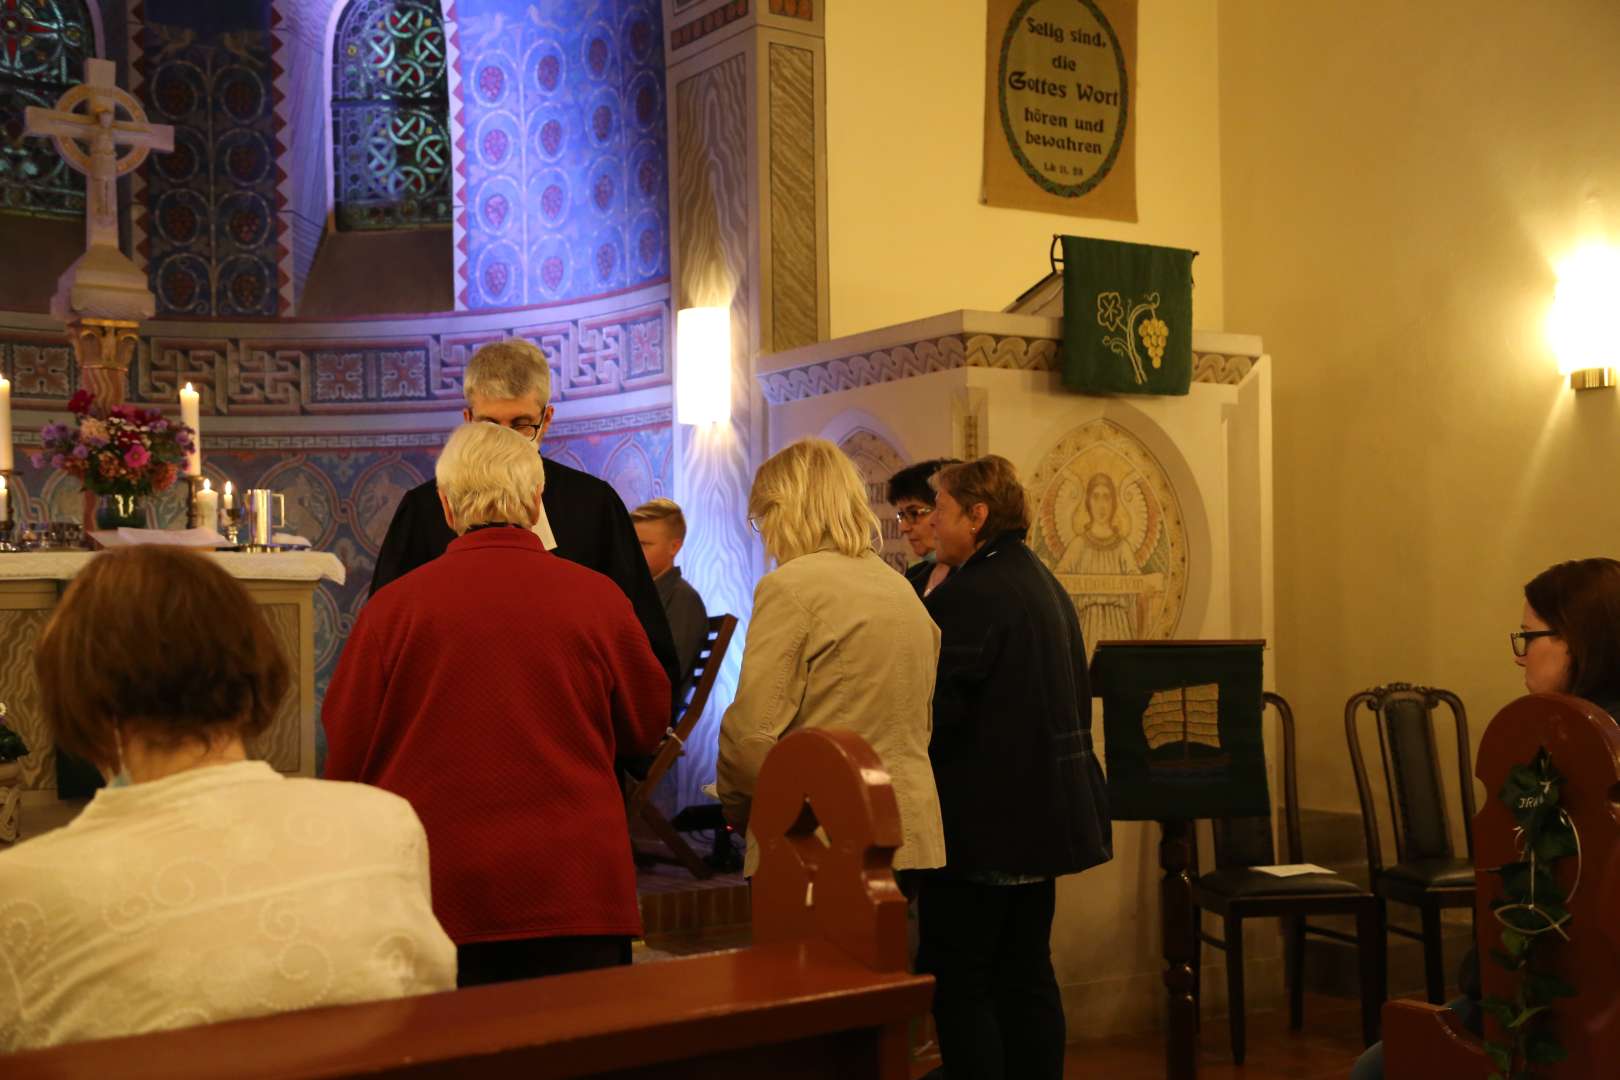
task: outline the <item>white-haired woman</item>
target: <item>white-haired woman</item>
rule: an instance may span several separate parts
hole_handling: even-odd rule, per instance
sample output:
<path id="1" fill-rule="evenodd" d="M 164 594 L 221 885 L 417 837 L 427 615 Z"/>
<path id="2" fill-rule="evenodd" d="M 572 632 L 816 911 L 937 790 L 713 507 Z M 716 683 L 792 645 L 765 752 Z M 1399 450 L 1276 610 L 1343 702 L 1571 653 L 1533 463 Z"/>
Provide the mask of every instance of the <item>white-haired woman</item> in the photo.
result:
<path id="1" fill-rule="evenodd" d="M 891 775 L 901 813 L 903 842 L 892 864 L 900 871 L 943 866 L 945 853 L 939 806 L 928 751 L 932 720 L 931 704 L 941 636 L 909 583 L 875 553 L 878 522 L 869 507 L 863 483 L 848 458 L 829 441 L 804 438 L 771 457 L 758 470 L 749 495 L 749 517 L 778 568 L 763 577 L 756 588 L 738 689 L 721 725 L 718 788 L 728 819 L 745 825 L 762 759 L 781 737 L 800 728 L 837 726 L 858 732 L 872 745 Z M 752 874 L 757 864 L 757 846 L 750 835 L 745 873 Z"/>
<path id="2" fill-rule="evenodd" d="M 436 482 L 444 518 L 457 535 L 443 555 L 407 574 L 370 599 L 349 637 L 322 706 L 329 746 L 326 777 L 372 783 L 407 798 L 423 820 L 431 852 L 434 912 L 458 948 L 459 982 L 463 987 L 630 962 L 630 940 L 641 931 L 623 800 L 613 767 L 616 754 L 651 753 L 667 726 L 669 684 L 624 593 L 607 578 L 548 552 L 533 531 L 545 483 L 539 457 L 526 437 L 498 425 L 472 422 L 453 433 L 436 466 Z"/>

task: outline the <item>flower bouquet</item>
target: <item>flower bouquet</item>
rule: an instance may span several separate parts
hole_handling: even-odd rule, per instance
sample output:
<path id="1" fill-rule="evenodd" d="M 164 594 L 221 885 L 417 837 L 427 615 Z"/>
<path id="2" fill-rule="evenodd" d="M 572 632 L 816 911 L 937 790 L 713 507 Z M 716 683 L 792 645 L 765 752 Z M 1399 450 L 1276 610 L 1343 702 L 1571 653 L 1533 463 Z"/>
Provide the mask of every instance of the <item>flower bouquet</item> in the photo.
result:
<path id="1" fill-rule="evenodd" d="M 98 507 L 94 525 L 101 527 L 143 523 L 143 501 L 173 485 L 194 442 L 193 429 L 165 418 L 161 412 L 122 404 L 104 410 L 96 407 L 93 394 L 81 389 L 69 400 L 69 410 L 76 417 L 73 423 L 51 422 L 41 430 L 42 449 L 32 455 L 35 468 L 54 467 L 78 478 L 86 491 L 104 497 L 105 513 Z"/>

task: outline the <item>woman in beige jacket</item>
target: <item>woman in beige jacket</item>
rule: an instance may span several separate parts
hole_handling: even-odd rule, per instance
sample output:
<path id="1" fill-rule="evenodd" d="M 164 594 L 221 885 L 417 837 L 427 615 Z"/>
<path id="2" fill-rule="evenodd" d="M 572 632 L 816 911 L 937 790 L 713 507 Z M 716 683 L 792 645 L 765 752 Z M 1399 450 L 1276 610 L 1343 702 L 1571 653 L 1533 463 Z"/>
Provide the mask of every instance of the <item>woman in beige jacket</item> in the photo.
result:
<path id="1" fill-rule="evenodd" d="M 940 634 L 908 582 L 875 554 L 878 523 L 851 461 L 829 441 L 805 438 L 780 451 L 759 467 L 749 497 L 749 518 L 777 565 L 756 587 L 737 693 L 721 724 L 717 787 L 728 819 L 740 827 L 745 824 L 762 761 L 778 740 L 801 727 L 841 727 L 858 733 L 871 745 L 890 772 L 901 815 L 903 842 L 893 861 L 896 870 L 933 868 L 946 863 L 939 804 L 928 753 Z M 750 834 L 745 872 L 752 875 L 757 861 L 757 846 Z"/>

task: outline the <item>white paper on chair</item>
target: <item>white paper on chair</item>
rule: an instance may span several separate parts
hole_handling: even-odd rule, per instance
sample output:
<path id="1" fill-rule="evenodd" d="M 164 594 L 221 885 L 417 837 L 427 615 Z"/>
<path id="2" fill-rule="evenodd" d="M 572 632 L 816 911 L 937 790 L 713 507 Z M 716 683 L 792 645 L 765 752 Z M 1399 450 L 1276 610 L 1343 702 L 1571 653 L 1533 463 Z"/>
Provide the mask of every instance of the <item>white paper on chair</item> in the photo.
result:
<path id="1" fill-rule="evenodd" d="M 179 530 L 168 530 L 121 527 L 115 530 L 92 531 L 91 536 L 105 548 L 149 544 L 163 544 L 202 548 L 215 548 L 227 545 L 226 539 L 214 529 L 198 528 Z"/>
<path id="2" fill-rule="evenodd" d="M 1315 873 L 1330 874 L 1334 872 L 1329 869 L 1315 864 L 1303 863 L 1305 864 L 1289 864 L 1269 866 L 1259 866 L 1249 867 L 1254 871 L 1278 877 L 1289 877 Z"/>

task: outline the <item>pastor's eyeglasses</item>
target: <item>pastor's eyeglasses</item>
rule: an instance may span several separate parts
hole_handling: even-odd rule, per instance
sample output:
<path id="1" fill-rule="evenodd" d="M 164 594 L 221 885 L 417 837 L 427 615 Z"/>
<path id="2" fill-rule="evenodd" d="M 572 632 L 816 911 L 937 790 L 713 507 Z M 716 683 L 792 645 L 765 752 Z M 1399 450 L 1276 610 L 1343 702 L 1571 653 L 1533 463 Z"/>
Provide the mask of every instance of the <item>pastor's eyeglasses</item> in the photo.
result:
<path id="1" fill-rule="evenodd" d="M 539 424 L 527 423 L 519 423 L 505 424 L 498 420 L 489 418 L 476 418 L 483 422 L 506 427 L 522 436 L 531 442 L 535 441 L 542 428 Z"/>
<path id="2" fill-rule="evenodd" d="M 1510 643 L 1515 657 L 1523 657 L 1527 655 L 1529 644 L 1532 640 L 1543 637 L 1557 637 L 1556 631 L 1550 630 L 1522 630 L 1509 633 Z"/>
<path id="3" fill-rule="evenodd" d="M 895 512 L 895 520 L 902 524 L 916 524 L 919 520 L 930 516 L 934 511 L 934 507 L 911 507 Z"/>

